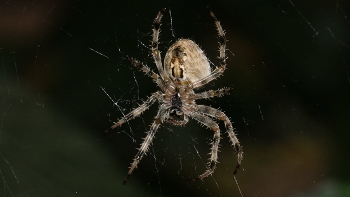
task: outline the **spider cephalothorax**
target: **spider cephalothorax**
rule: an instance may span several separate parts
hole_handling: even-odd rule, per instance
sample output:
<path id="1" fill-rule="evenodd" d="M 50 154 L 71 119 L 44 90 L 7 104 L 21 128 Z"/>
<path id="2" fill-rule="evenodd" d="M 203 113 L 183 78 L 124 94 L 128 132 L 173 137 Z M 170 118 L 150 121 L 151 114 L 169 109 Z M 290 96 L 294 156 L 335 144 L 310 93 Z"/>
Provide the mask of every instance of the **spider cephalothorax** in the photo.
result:
<path id="1" fill-rule="evenodd" d="M 194 100 L 215 97 L 220 97 L 230 92 L 230 88 L 225 88 L 217 90 L 211 90 L 199 93 L 194 92 L 197 88 L 201 87 L 222 75 L 226 67 L 226 40 L 225 33 L 220 24 L 212 12 L 210 13 L 214 20 L 218 32 L 219 42 L 219 56 L 220 64 L 216 69 L 211 70 L 208 59 L 198 45 L 191 40 L 187 39 L 180 39 L 169 47 L 164 59 L 164 68 L 162 64 L 160 51 L 158 49 L 158 41 L 160 24 L 165 8 L 157 14 L 153 24 L 152 46 L 152 56 L 159 72 L 159 75 L 154 72 L 147 66 L 134 59 L 130 59 L 133 65 L 152 78 L 161 90 L 154 93 L 141 105 L 130 112 L 105 131 L 105 133 L 140 115 L 152 105 L 157 100 L 159 104 L 159 109 L 154 121 L 137 154 L 124 181 L 124 185 L 144 155 L 148 150 L 156 132 L 161 124 L 167 122 L 176 125 L 183 125 L 188 122 L 189 117 L 210 128 L 214 133 L 208 166 L 205 172 L 192 180 L 202 179 L 213 173 L 216 167 L 219 144 L 221 136 L 219 126 L 212 118 L 219 120 L 224 122 L 227 133 L 237 155 L 237 159 L 238 163 L 234 172 L 234 175 L 240 166 L 243 156 L 243 150 L 234 132 L 232 124 L 227 116 L 220 110 L 204 105 L 197 105 Z"/>

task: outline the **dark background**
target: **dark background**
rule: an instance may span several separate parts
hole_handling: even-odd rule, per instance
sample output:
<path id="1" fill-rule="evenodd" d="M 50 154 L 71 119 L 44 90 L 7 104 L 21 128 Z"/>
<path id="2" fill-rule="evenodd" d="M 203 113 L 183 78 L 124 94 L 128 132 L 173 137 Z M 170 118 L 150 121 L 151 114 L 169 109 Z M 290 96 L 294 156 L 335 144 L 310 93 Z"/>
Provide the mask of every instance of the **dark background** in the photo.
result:
<path id="1" fill-rule="evenodd" d="M 273 196 L 312 197 L 345 196 L 350 195 L 349 120 L 350 79 L 349 75 L 350 49 L 350 35 L 349 2 L 344 0 L 298 1 L 281 0 L 275 1 L 157 1 L 38 1 L 0 1 L 0 196 L 198 196 L 240 196 L 239 188 L 244 196 Z M 228 44 L 228 68 L 223 76 L 204 87 L 201 91 L 223 87 L 231 87 L 232 95 L 198 102 L 222 109 L 232 119 L 245 153 L 241 169 L 236 176 L 237 184 L 232 174 L 235 168 L 236 160 L 224 129 L 217 169 L 213 175 L 201 181 L 189 182 L 185 181 L 204 172 L 213 132 L 192 121 L 182 128 L 166 124 L 159 129 L 151 149 L 124 187 L 122 182 L 157 109 L 156 104 L 138 118 L 105 135 L 101 135 L 115 120 L 135 107 L 157 89 L 151 79 L 135 69 L 123 57 L 128 56 L 137 58 L 156 70 L 149 49 L 152 22 L 156 15 L 164 6 L 168 10 L 163 19 L 160 48 L 164 55 L 168 47 L 179 38 L 191 38 L 200 45 L 214 64 L 218 64 L 216 29 L 208 11 L 213 11 L 227 32 Z"/>

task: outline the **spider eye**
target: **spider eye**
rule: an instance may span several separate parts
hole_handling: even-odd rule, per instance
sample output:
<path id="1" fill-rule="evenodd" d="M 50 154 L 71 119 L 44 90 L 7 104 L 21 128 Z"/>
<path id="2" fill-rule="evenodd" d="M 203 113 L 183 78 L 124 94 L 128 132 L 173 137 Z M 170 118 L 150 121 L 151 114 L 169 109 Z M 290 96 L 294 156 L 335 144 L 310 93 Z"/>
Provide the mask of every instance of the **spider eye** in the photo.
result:
<path id="1" fill-rule="evenodd" d="M 180 108 L 173 107 L 172 109 L 171 107 L 169 114 L 172 119 L 178 121 L 184 120 L 184 112 L 179 109 Z"/>
<path id="2" fill-rule="evenodd" d="M 171 108 L 170 111 L 170 115 L 182 115 L 183 113 L 179 108 L 173 107 L 175 108 Z"/>

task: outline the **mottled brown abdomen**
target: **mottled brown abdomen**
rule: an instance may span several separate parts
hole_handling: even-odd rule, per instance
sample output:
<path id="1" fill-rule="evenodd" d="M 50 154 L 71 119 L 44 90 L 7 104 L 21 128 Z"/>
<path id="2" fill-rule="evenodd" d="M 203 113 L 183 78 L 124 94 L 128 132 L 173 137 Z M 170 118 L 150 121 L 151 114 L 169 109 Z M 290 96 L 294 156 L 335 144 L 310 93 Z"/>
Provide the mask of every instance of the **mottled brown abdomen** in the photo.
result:
<path id="1" fill-rule="evenodd" d="M 165 70 L 172 79 L 176 79 L 187 80 L 192 83 L 206 77 L 211 74 L 211 69 L 207 58 L 204 53 L 198 45 L 192 41 L 188 39 L 180 39 L 171 46 L 168 50 L 165 56 L 164 63 Z"/>

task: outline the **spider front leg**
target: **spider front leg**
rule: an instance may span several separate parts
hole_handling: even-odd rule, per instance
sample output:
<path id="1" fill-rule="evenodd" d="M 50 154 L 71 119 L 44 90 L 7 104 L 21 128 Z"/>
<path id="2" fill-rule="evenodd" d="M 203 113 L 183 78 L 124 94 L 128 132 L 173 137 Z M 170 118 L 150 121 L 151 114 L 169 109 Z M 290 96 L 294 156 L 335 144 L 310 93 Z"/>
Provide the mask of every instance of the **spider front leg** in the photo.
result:
<path id="1" fill-rule="evenodd" d="M 226 130 L 229 136 L 230 140 L 232 144 L 235 149 L 235 153 L 237 154 L 237 165 L 235 170 L 232 174 L 236 174 L 239 169 L 241 165 L 241 162 L 243 158 L 243 148 L 240 144 L 238 138 L 237 138 L 233 128 L 232 124 L 227 116 L 221 111 L 217 109 L 213 108 L 209 106 L 202 105 L 198 105 L 198 112 L 202 113 L 206 115 L 220 120 L 224 122 Z"/>
<path id="2" fill-rule="evenodd" d="M 218 153 L 220 138 L 220 130 L 218 125 L 216 122 L 205 115 L 197 113 L 194 113 L 189 116 L 191 117 L 209 128 L 214 131 L 213 141 L 211 142 L 212 146 L 210 154 L 211 156 L 208 164 L 207 169 L 204 173 L 200 175 L 196 178 L 190 179 L 187 180 L 189 181 L 194 181 L 200 179 L 202 179 L 212 174 L 214 171 L 215 170 L 218 157 Z"/>
<path id="3" fill-rule="evenodd" d="M 152 94 L 144 103 L 130 112 L 122 118 L 118 120 L 115 124 L 110 127 L 110 128 L 103 132 L 103 134 L 105 134 L 111 130 L 122 125 L 124 123 L 134 118 L 139 116 L 153 104 L 157 100 L 159 96 L 159 92 L 155 92 L 157 93 Z"/>
<path id="4" fill-rule="evenodd" d="M 159 127 L 162 121 L 161 120 L 159 117 L 159 112 L 158 114 L 150 128 L 150 129 L 147 135 L 142 143 L 140 148 L 137 150 L 139 150 L 135 157 L 133 162 L 123 182 L 124 186 L 128 180 L 130 177 L 130 176 L 142 158 L 148 150 L 150 145 L 151 144 L 155 134 Z"/>

